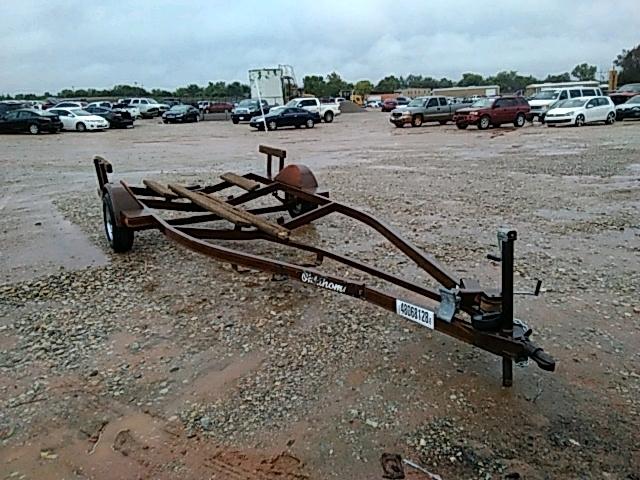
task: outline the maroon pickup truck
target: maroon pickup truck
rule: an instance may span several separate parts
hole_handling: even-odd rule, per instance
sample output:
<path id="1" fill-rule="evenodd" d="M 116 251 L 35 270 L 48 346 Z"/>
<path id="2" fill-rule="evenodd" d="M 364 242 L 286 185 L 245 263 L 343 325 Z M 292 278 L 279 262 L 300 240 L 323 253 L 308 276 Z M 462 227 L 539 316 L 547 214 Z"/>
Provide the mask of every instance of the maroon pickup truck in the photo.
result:
<path id="1" fill-rule="evenodd" d="M 487 129 L 491 126 L 498 127 L 502 124 L 511 123 L 517 127 L 522 127 L 525 123 L 525 121 L 530 112 L 530 107 L 525 98 L 512 96 L 500 96 L 502 97 L 483 98 L 473 103 L 470 107 L 457 110 L 453 119 L 459 129 L 465 129 L 470 125 L 476 125 L 478 129 L 482 130 Z"/>

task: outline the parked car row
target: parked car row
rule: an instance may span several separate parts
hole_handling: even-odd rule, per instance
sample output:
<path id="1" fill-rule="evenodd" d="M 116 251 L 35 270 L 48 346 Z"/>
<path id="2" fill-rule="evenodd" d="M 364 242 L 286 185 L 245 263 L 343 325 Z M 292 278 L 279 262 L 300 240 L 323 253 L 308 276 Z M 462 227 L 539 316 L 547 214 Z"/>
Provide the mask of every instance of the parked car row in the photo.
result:
<path id="1" fill-rule="evenodd" d="M 523 127 L 527 119 L 532 121 L 534 117 L 550 126 L 563 125 L 581 126 L 590 123 L 602 122 L 609 125 L 626 118 L 640 118 L 640 95 L 631 98 L 625 103 L 616 106 L 612 98 L 602 95 L 601 89 L 561 89 L 552 95 L 539 95 L 537 101 L 542 101 L 541 97 L 549 97 L 552 103 L 538 103 L 533 106 L 522 96 L 501 96 L 482 98 L 471 104 L 451 104 L 446 97 L 431 96 L 415 98 L 406 106 L 392 110 L 389 121 L 397 127 L 408 125 L 418 127 L 427 122 L 438 122 L 443 125 L 450 121 L 454 122 L 459 129 L 465 129 L 472 125 L 481 130 L 512 123 L 515 127 Z"/>
<path id="2" fill-rule="evenodd" d="M 452 120 L 456 111 L 470 104 L 464 104 L 450 105 L 446 97 L 442 96 L 427 96 L 425 97 L 418 97 L 410 101 L 406 106 L 392 110 L 390 120 L 396 127 L 402 127 L 408 124 L 414 127 L 419 127 L 425 122 L 438 122 L 443 125 Z"/>

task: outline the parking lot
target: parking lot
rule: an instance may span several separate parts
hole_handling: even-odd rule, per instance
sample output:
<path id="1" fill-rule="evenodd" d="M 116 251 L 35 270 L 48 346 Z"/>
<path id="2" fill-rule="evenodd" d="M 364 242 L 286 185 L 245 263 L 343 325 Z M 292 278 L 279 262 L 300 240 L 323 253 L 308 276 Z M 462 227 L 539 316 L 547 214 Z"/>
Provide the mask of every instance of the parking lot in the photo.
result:
<path id="1" fill-rule="evenodd" d="M 383 478 L 379 460 L 383 452 L 400 453 L 448 480 L 459 478 L 584 478 L 639 479 L 638 433 L 640 419 L 640 121 L 572 128 L 548 128 L 544 125 L 458 130 L 454 124 L 396 129 L 382 112 L 344 114 L 310 129 L 259 132 L 224 120 L 165 126 L 159 119 L 137 121 L 134 129 L 52 135 L 0 135 L 0 255 L 0 442 L 0 478 L 155 478 L 355 479 Z M 285 149 L 291 162 L 307 164 L 331 196 L 379 216 L 459 275 L 489 282 L 498 280 L 500 267 L 485 258 L 496 251 L 496 229 L 505 223 L 516 229 L 516 289 L 532 290 L 537 279 L 543 280 L 541 297 L 517 296 L 515 315 L 533 327 L 535 340 L 558 360 L 557 371 L 549 374 L 533 366 L 515 369 L 515 385 L 502 389 L 498 358 L 357 300 L 292 282 L 278 282 L 262 272 L 242 272 L 178 247 L 154 231 L 138 233 L 131 254 L 111 254 L 102 232 L 101 206 L 91 158 L 98 153 L 112 162 L 116 177 L 137 182 L 146 177 L 195 184 L 213 180 L 225 172 L 265 172 L 260 143 Z M 300 236 L 413 280 L 421 278 L 417 269 L 400 258 L 384 239 L 338 218 L 304 228 Z M 274 251 L 258 241 L 242 248 L 255 254 Z"/>

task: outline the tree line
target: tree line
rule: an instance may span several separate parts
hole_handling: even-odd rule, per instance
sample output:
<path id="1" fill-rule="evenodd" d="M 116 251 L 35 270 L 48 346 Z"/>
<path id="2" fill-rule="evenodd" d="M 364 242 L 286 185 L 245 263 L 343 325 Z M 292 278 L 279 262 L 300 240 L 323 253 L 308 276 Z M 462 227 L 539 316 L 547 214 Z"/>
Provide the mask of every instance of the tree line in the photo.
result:
<path id="1" fill-rule="evenodd" d="M 462 78 L 456 81 L 446 78 L 436 79 L 429 76 L 410 74 L 405 77 L 392 75 L 384 77 L 375 84 L 367 79 L 360 80 L 354 83 L 350 83 L 342 79 L 336 71 L 324 76 L 308 75 L 303 78 L 303 92 L 321 97 L 337 97 L 344 89 L 362 95 L 367 95 L 373 92 L 391 92 L 407 88 L 443 88 L 455 86 L 488 85 L 498 85 L 503 92 L 516 92 L 533 83 L 596 80 L 597 66 L 582 63 L 574 67 L 572 71 L 548 75 L 544 78 L 537 78 L 531 75 L 522 75 L 515 71 L 502 71 L 492 76 L 487 77 L 471 72 L 463 73 Z M 49 92 L 39 95 L 34 94 L 0 95 L 0 99 L 34 100 L 42 97 L 75 98 L 110 97 L 126 98 L 147 96 L 157 98 L 175 97 L 186 98 L 234 99 L 248 97 L 250 93 L 250 86 L 236 81 L 228 84 L 222 81 L 208 83 L 205 87 L 194 84 L 178 88 L 174 91 L 159 89 L 148 90 L 138 85 L 117 85 L 110 89 L 65 89 L 53 95 Z M 624 50 L 612 61 L 619 71 L 618 84 L 640 82 L 640 45 L 628 50 Z"/>
<path id="2" fill-rule="evenodd" d="M 186 98 L 224 98 L 235 99 L 248 97 L 250 93 L 250 87 L 237 81 L 228 84 L 222 81 L 209 82 L 207 86 L 200 86 L 196 84 L 180 87 L 175 90 L 155 89 L 149 90 L 137 85 L 117 85 L 110 89 L 64 89 L 54 94 L 47 91 L 42 95 L 30 94 L 18 94 L 14 96 L 6 95 L 0 95 L 0 100 L 33 100 L 52 97 L 59 98 L 106 98 L 110 97 L 119 98 L 142 97 L 165 98 L 169 97 Z"/>
<path id="3" fill-rule="evenodd" d="M 573 80 L 595 80 L 597 67 L 583 63 L 575 67 L 571 72 L 549 75 L 544 78 L 537 78 L 531 75 L 522 75 L 515 71 L 502 71 L 492 76 L 484 77 L 480 74 L 468 72 L 462 74 L 462 78 L 456 81 L 446 78 L 437 79 L 429 76 L 410 74 L 405 77 L 392 75 L 387 76 L 378 81 L 375 85 L 369 80 L 365 79 L 352 83 L 345 82 L 335 71 L 325 77 L 315 75 L 303 77 L 304 91 L 320 97 L 338 96 L 343 90 L 352 90 L 359 95 L 367 95 L 373 92 L 384 93 L 410 88 L 438 88 L 492 85 L 498 85 L 503 92 L 516 92 L 524 89 L 528 84 L 547 82 L 567 82 Z"/>

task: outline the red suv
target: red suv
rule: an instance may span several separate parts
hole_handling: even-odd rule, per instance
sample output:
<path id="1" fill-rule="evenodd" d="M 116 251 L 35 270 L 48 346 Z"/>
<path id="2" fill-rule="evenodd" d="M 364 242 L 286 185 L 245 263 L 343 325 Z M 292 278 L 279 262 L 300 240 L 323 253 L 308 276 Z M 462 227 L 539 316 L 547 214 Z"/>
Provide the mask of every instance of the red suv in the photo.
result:
<path id="1" fill-rule="evenodd" d="M 521 127 L 525 124 L 525 120 L 529 115 L 530 107 L 525 98 L 512 96 L 500 96 L 502 97 L 483 98 L 473 103 L 470 107 L 457 110 L 453 119 L 459 129 L 465 129 L 470 125 L 477 125 L 478 129 L 482 130 L 487 129 L 492 125 L 498 128 L 501 124 L 508 123 L 513 123 L 514 126 Z"/>
<path id="2" fill-rule="evenodd" d="M 397 100 L 393 99 L 385 99 L 382 105 L 381 111 L 384 112 L 390 112 L 396 108 L 397 108 L 398 104 Z"/>

